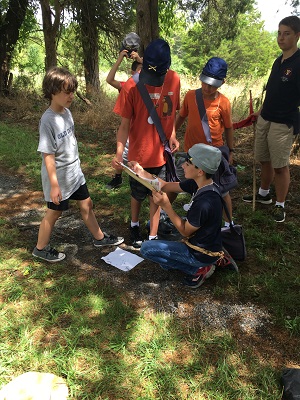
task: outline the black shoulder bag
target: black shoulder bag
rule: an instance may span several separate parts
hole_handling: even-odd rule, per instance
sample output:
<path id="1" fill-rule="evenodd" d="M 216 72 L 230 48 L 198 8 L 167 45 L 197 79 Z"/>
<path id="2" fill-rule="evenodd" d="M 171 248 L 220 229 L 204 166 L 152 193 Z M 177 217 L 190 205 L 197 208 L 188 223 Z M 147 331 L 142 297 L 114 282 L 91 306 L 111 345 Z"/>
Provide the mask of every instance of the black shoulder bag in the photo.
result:
<path id="1" fill-rule="evenodd" d="M 222 243 L 224 247 L 234 259 L 234 260 L 243 261 L 246 259 L 247 254 L 244 234 L 243 233 L 243 229 L 242 225 L 234 224 L 230 221 L 230 216 L 225 202 L 222 197 L 223 205 L 226 215 L 230 222 L 230 227 L 222 228 L 221 233 L 222 239 Z"/>
<path id="2" fill-rule="evenodd" d="M 201 193 L 211 190 L 216 191 L 220 195 L 222 203 L 225 213 L 227 217 L 230 222 L 230 226 L 221 230 L 222 242 L 223 247 L 227 250 L 234 260 L 241 261 L 245 261 L 247 254 L 245 240 L 243 232 L 243 229 L 241 225 L 234 225 L 231 221 L 229 212 L 226 204 L 224 200 L 221 195 L 220 191 L 216 182 L 213 187 L 209 186 L 204 187 L 201 191 Z"/>
<path id="3" fill-rule="evenodd" d="M 168 182 L 178 182 L 179 180 L 176 173 L 175 162 L 174 157 L 169 146 L 169 143 L 164 132 L 161 122 L 154 105 L 144 84 L 140 80 L 137 84 L 137 87 L 146 106 L 150 116 L 152 118 L 161 141 L 164 147 L 164 155 L 166 162 L 166 178 Z"/>

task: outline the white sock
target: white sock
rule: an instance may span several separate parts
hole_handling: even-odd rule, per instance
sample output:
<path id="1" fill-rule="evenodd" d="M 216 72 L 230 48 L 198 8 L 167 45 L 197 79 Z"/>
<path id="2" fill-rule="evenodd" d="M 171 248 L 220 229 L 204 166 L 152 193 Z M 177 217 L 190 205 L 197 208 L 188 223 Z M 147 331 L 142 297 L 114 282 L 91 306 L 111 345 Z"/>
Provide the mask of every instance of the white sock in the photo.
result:
<path id="1" fill-rule="evenodd" d="M 139 222 L 140 221 L 136 222 L 131 221 L 131 227 L 139 226 Z"/>
<path id="2" fill-rule="evenodd" d="M 154 236 L 150 235 L 149 236 L 149 240 L 152 240 L 157 238 L 157 235 Z"/>
<path id="3" fill-rule="evenodd" d="M 259 194 L 260 195 L 264 197 L 268 195 L 270 191 L 270 189 L 263 189 L 260 187 L 258 192 Z"/>
<path id="4" fill-rule="evenodd" d="M 278 206 L 276 205 L 283 207 L 284 209 L 285 203 L 286 202 L 279 202 L 277 200 L 275 206 Z"/>
<path id="5" fill-rule="evenodd" d="M 224 221 L 224 227 L 226 227 L 226 228 L 230 226 L 230 222 L 226 221 Z M 233 219 L 231 222 L 233 226 L 234 224 Z"/>

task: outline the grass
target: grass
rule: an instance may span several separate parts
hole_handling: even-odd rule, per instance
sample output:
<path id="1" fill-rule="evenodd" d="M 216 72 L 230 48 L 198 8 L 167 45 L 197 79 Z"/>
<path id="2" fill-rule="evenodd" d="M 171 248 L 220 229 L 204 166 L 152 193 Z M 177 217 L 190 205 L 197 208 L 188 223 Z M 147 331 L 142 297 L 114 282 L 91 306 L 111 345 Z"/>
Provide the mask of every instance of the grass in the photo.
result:
<path id="1" fill-rule="evenodd" d="M 223 399 L 275 399 L 278 394 L 277 375 L 269 366 L 260 373 L 261 365 L 250 351 L 239 349 L 235 340 L 228 332 L 216 334 L 189 329 L 170 315 L 162 313 L 138 313 L 129 305 L 122 301 L 111 288 L 104 287 L 97 279 L 85 279 L 65 274 L 62 265 L 41 269 L 37 262 L 23 268 L 17 267 L 16 259 L 23 253 L 18 250 L 13 260 L 1 267 L 1 284 L 2 302 L 0 314 L 1 361 L 0 366 L 2 382 L 26 370 L 48 370 L 66 378 L 73 399 Z M 20 273 L 16 279 L 15 273 L 17 269 Z"/>
<path id="2" fill-rule="evenodd" d="M 83 400 L 112 399 L 133 400 L 171 399 L 204 400 L 278 400 L 281 394 L 280 375 L 284 365 L 299 363 L 299 353 L 290 358 L 293 347 L 285 358 L 276 346 L 294 347 L 296 353 L 299 348 L 300 318 L 299 288 L 300 284 L 297 256 L 300 231 L 296 201 L 290 203 L 291 214 L 286 223 L 279 225 L 269 219 L 265 207 L 259 207 L 252 213 L 252 207 L 238 200 L 251 183 L 252 164 L 250 146 L 246 133 L 236 137 L 240 187 L 233 192 L 234 218 L 244 225 L 248 254 L 247 260 L 240 264 L 241 275 L 225 274 L 213 284 L 212 295 L 221 305 L 229 302 L 246 307 L 252 304 L 267 311 L 273 323 L 272 338 L 258 333 L 253 335 L 231 327 L 220 329 L 205 328 L 196 321 L 177 317 L 171 313 L 153 311 L 145 307 L 141 309 L 102 278 L 100 273 L 90 275 L 62 263 L 50 265 L 32 259 L 29 248 L 24 247 L 23 233 L 5 218 L 0 219 L 0 387 L 19 374 L 30 370 L 51 372 L 65 378 L 70 391 L 70 399 Z M 104 217 L 123 225 L 129 221 L 128 188 L 125 184 L 117 191 L 106 191 L 105 186 L 113 172 L 109 166 L 114 149 L 115 123 L 108 124 L 109 114 L 104 112 L 98 130 L 94 127 L 96 115 L 91 125 L 86 125 L 87 111 L 83 106 L 75 103 L 73 115 L 77 125 L 77 133 L 82 163 L 96 210 Z M 40 189 L 39 175 L 40 159 L 37 153 L 37 130 L 18 118 L 12 122 L 6 118 L 0 125 L 0 165 L 8 171 L 21 174 L 30 181 L 34 190 Z M 177 208 L 181 210 L 186 198 L 179 198 Z M 296 163 L 293 167 L 293 177 L 300 175 Z M 145 203 L 142 218 L 147 220 L 148 210 Z M 294 180 L 292 190 L 297 193 L 298 183 Z M 246 93 L 240 113 L 245 112 Z M 109 102 L 103 109 L 109 109 Z M 91 119 L 93 110 L 89 110 Z"/>

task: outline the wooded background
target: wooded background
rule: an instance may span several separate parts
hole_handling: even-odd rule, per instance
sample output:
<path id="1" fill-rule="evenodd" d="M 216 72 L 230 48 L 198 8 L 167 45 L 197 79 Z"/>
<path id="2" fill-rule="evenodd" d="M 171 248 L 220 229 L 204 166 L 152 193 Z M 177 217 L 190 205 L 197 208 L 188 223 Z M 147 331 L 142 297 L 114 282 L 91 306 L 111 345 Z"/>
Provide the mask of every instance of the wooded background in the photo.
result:
<path id="1" fill-rule="evenodd" d="M 101 90 L 101 85 L 99 71 L 112 65 L 119 51 L 121 42 L 126 33 L 134 30 L 141 38 L 140 56 L 151 40 L 161 37 L 169 42 L 172 50 L 172 66 L 178 73 L 196 75 L 210 56 L 224 57 L 229 67 L 229 76 L 233 79 L 248 75 L 260 77 L 265 75 L 279 51 L 276 41 L 276 34 L 265 31 L 254 0 L 179 0 L 123 0 L 119 1 L 107 0 L 0 0 L 0 95 L 8 95 L 13 85 L 21 87 L 31 85 L 37 75 L 43 75 L 48 68 L 55 65 L 65 66 L 78 75 L 84 77 L 86 96 L 92 96 Z M 290 0 L 296 15 L 300 0 Z"/>

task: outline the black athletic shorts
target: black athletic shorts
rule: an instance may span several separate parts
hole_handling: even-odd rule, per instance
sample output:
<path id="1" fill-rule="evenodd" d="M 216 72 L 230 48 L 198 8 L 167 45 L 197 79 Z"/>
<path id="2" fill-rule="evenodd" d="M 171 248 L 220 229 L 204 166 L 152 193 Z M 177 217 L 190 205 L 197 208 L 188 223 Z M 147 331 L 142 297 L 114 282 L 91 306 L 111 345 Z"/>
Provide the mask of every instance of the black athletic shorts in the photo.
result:
<path id="1" fill-rule="evenodd" d="M 129 180 L 131 191 L 131 196 L 136 200 L 140 202 L 141 202 L 148 196 L 152 194 L 151 190 L 146 187 L 133 178 L 129 176 Z M 160 167 L 149 168 L 145 168 L 145 171 L 149 172 L 151 174 L 159 176 L 161 179 L 165 180 L 165 167 L 164 165 Z"/>
<path id="2" fill-rule="evenodd" d="M 50 209 L 59 211 L 63 211 L 68 210 L 69 206 L 69 200 L 84 200 L 90 197 L 88 189 L 86 183 L 82 185 L 81 185 L 68 199 L 61 201 L 59 205 L 57 205 L 52 202 L 47 202 L 47 207 Z"/>

